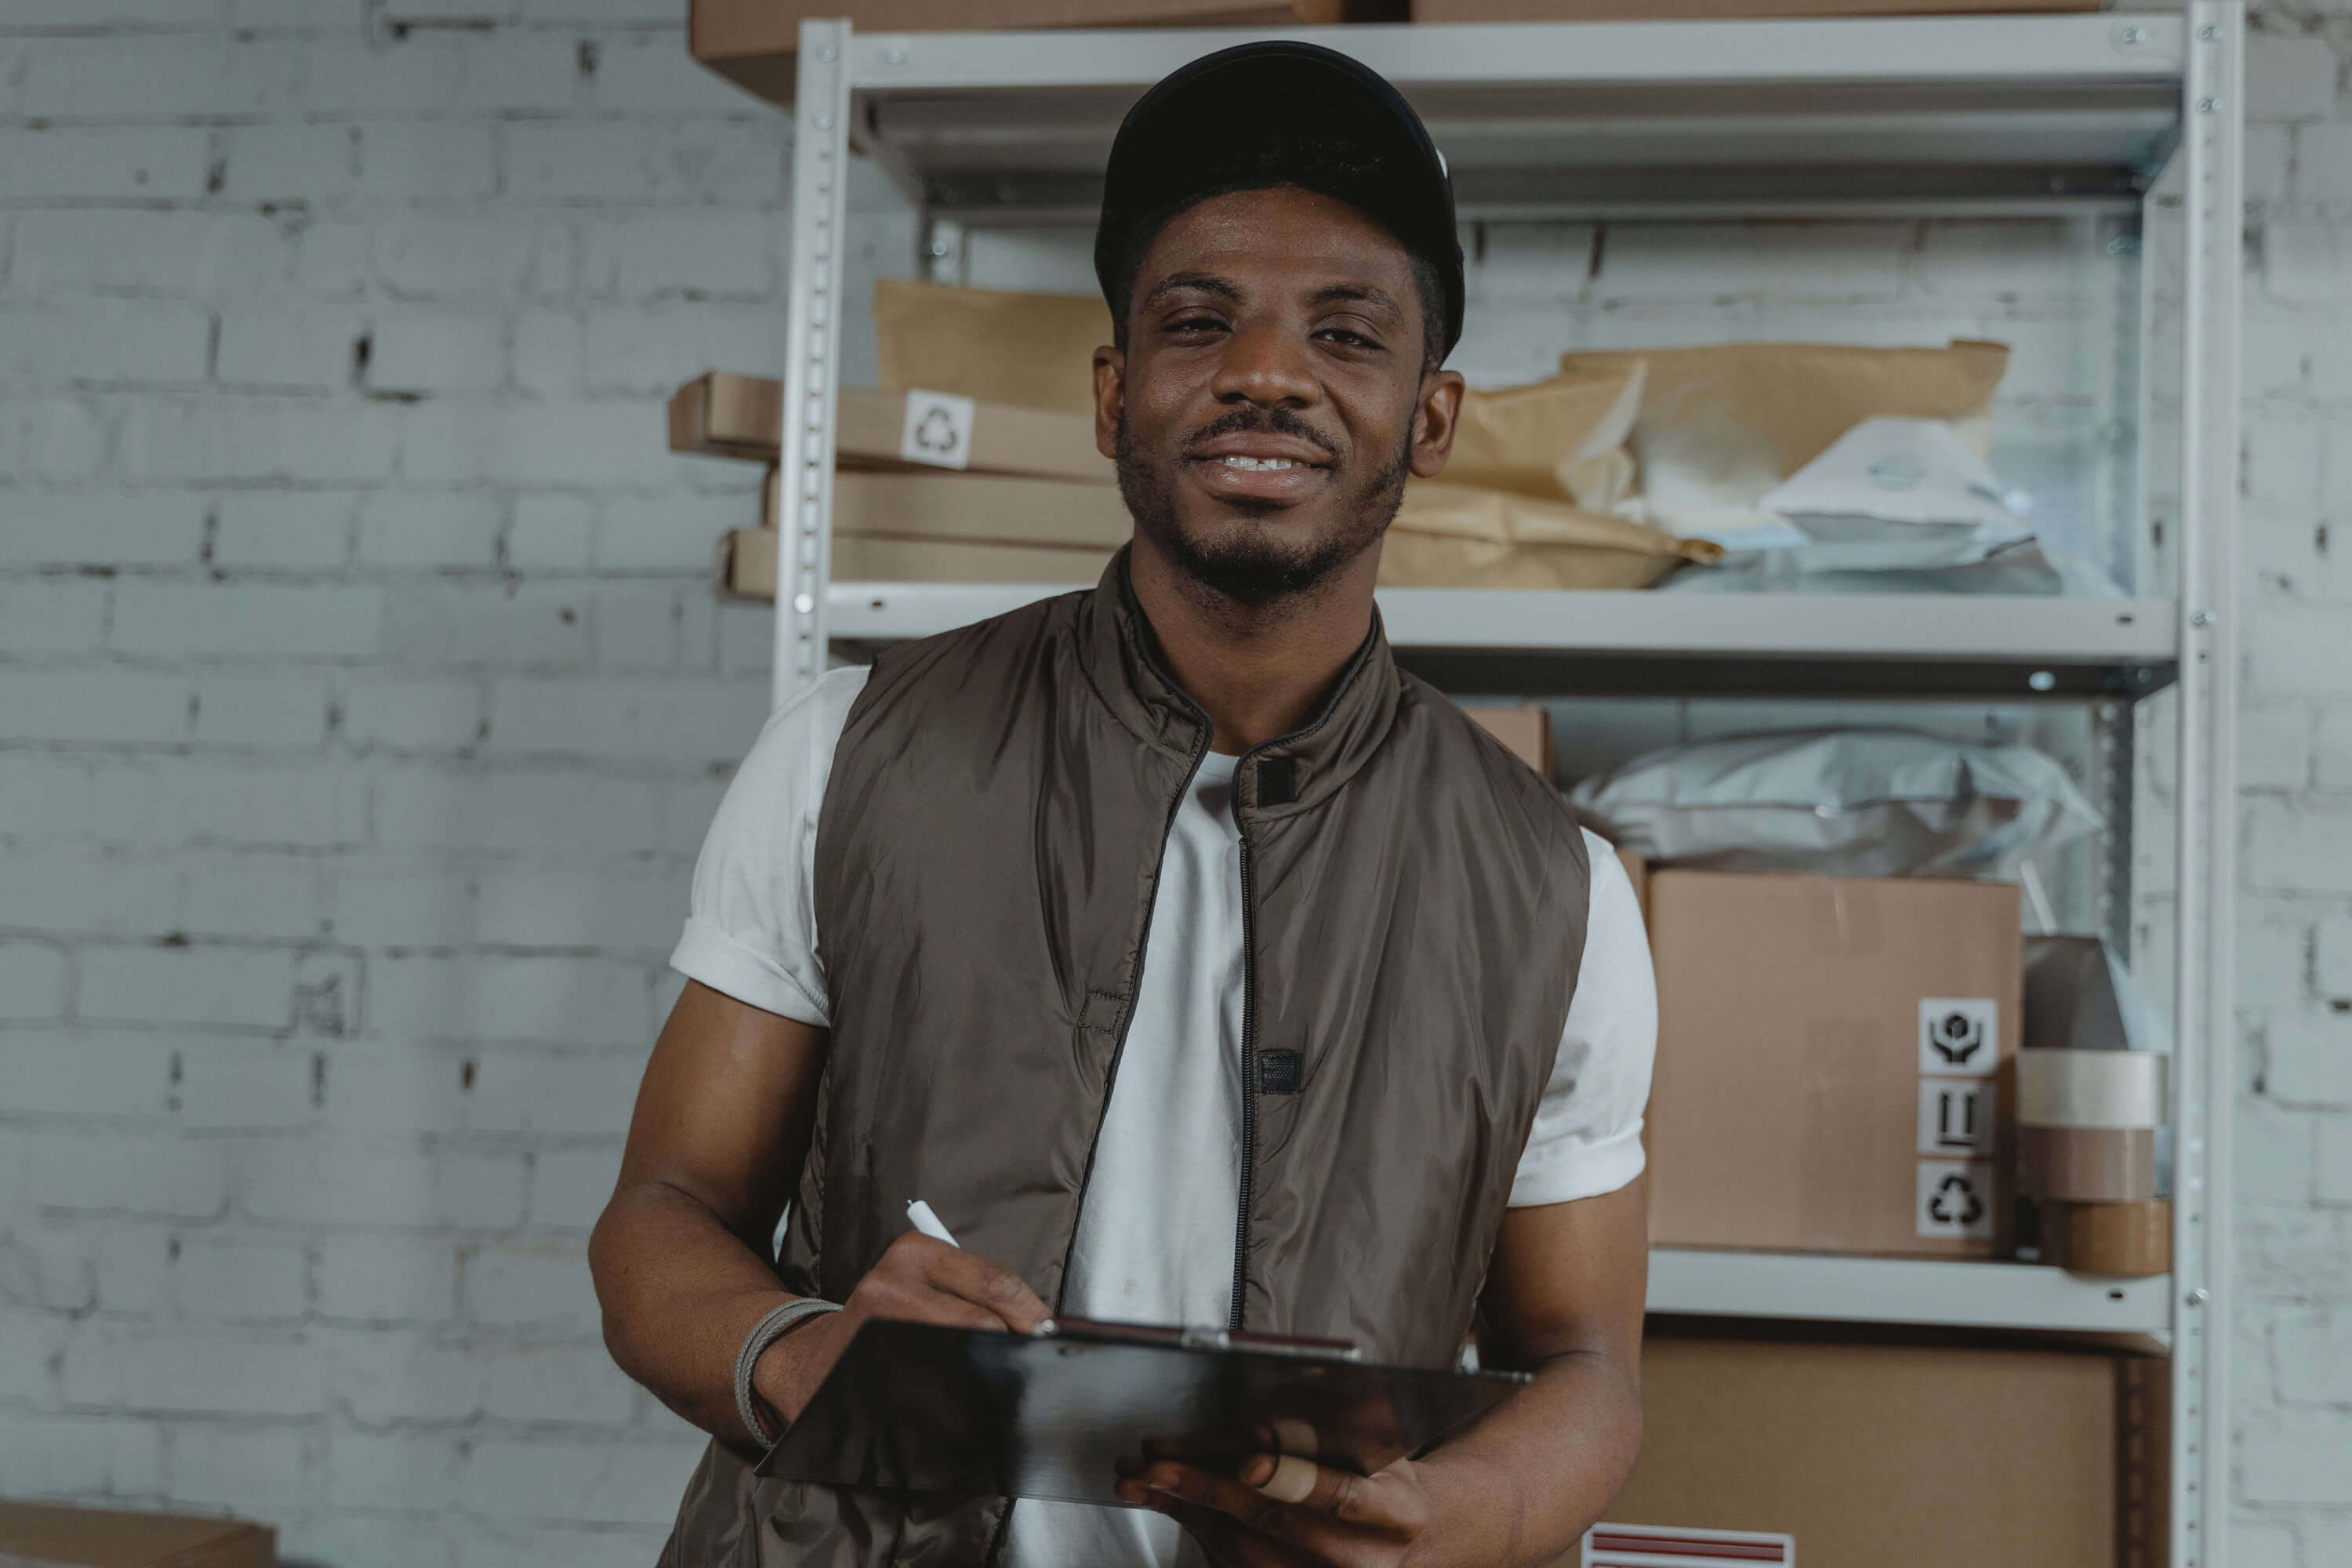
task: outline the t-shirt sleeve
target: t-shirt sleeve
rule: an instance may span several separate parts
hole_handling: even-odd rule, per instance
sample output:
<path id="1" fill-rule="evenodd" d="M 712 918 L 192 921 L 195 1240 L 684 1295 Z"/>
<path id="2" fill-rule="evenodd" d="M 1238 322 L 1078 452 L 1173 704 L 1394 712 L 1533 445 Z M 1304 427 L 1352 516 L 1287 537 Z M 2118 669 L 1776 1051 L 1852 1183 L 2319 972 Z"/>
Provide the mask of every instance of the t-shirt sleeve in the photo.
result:
<path id="1" fill-rule="evenodd" d="M 1645 1160 L 1641 1136 L 1658 1028 L 1655 987 L 1646 933 L 1631 880 L 1611 845 L 1588 831 L 1584 834 L 1591 867 L 1587 931 L 1579 976 L 1552 1072 L 1517 1171 L 1509 1202 L 1512 1206 L 1535 1206 L 1599 1195 L 1621 1189 L 1643 1173 Z"/>
<path id="2" fill-rule="evenodd" d="M 704 843 L 691 880 L 688 921 L 669 963 L 679 973 L 751 1005 L 819 1027 L 828 1026 L 827 994 L 814 912 L 814 858 L 818 818 L 834 755 L 851 703 L 866 679 L 864 668 L 832 670 L 771 716 L 725 793 Z"/>

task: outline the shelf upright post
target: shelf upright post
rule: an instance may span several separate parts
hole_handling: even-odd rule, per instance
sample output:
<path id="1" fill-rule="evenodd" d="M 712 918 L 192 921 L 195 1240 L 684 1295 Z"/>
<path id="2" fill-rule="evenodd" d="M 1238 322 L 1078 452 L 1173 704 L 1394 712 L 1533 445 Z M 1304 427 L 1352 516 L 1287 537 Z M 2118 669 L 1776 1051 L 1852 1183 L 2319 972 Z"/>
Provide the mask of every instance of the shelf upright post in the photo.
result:
<path id="1" fill-rule="evenodd" d="M 809 19 L 802 23 L 797 59 L 787 353 L 782 425 L 777 525 L 780 529 L 772 703 L 781 706 L 826 668 L 826 589 L 830 574 L 830 532 L 847 173 L 851 24 L 845 20 Z"/>
<path id="2" fill-rule="evenodd" d="M 2183 111 L 2186 236 L 2179 600 L 2181 647 L 2179 721 L 2176 1130 L 2171 1561 L 2175 1568 L 2225 1568 L 2231 1447 L 2231 1139 L 2238 1042 L 2234 987 L 2236 875 L 2235 705 L 2240 674 L 2235 549 L 2240 392 L 2238 345 L 2242 243 L 2243 0 L 2192 0 Z"/>

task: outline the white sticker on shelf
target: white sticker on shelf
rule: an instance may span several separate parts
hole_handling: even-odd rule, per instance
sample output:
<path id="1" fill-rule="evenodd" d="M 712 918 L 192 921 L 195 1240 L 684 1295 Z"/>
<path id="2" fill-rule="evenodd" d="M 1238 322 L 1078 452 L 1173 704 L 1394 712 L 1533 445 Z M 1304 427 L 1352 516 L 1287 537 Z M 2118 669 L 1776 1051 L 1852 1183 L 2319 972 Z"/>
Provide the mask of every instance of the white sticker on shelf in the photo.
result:
<path id="1" fill-rule="evenodd" d="M 1923 1075 L 1981 1077 L 1994 1073 L 2000 1056 L 1998 1004 L 1994 999 L 1922 997 L 1918 1005 L 1919 1034 L 1919 1069 Z"/>
<path id="2" fill-rule="evenodd" d="M 1924 1077 L 1919 1083 L 1917 1151 L 1921 1154 L 1981 1158 L 1991 1153 L 1996 1090 L 1991 1080 Z"/>
<path id="3" fill-rule="evenodd" d="M 903 461 L 956 469 L 968 467 L 975 405 L 970 397 L 927 390 L 910 390 L 905 395 L 905 412 L 899 455 Z"/>
<path id="4" fill-rule="evenodd" d="M 1994 1233 L 1992 1164 L 1989 1162 L 1924 1160 L 1917 1163 L 1916 1234 L 1923 1238 L 1990 1238 Z"/>

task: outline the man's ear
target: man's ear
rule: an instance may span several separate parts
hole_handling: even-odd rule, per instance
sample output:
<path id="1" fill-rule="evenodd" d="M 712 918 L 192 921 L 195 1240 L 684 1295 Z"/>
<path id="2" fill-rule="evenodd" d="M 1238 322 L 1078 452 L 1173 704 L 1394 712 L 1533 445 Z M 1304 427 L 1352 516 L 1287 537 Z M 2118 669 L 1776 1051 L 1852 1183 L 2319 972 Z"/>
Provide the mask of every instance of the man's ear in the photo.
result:
<path id="1" fill-rule="evenodd" d="M 1114 345 L 1107 345 L 1097 348 L 1093 360 L 1096 437 L 1098 452 L 1108 459 L 1117 458 L 1117 434 L 1123 412 L 1125 353 Z"/>
<path id="2" fill-rule="evenodd" d="M 1415 415 L 1410 464 L 1412 475 L 1425 479 L 1436 478 L 1445 468 L 1457 430 L 1460 410 L 1466 385 L 1465 379 L 1458 372 L 1438 369 L 1423 376 Z"/>

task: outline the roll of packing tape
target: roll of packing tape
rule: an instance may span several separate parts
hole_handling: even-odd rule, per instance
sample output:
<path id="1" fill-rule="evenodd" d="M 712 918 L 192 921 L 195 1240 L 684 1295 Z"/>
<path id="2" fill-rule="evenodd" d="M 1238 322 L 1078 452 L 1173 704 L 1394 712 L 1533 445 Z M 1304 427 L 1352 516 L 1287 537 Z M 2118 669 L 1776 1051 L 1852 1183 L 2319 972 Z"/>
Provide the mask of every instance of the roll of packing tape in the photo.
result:
<path id="1" fill-rule="evenodd" d="M 2135 1202 L 2102 1203 L 2044 1202 L 2037 1205 L 2041 1228 L 2041 1260 L 2045 1264 L 2084 1273 L 2120 1277 L 2143 1277 L 2166 1273 L 2171 1267 L 2171 1207 L 2168 1201 L 2152 1199 Z"/>
<path id="2" fill-rule="evenodd" d="M 2152 1128 L 2091 1128 L 2021 1125 L 2019 1129 L 2018 1190 L 2038 1200 L 2049 1202 L 2108 1203 L 2138 1202 L 2156 1198 L 2155 1132 Z"/>
<path id="3" fill-rule="evenodd" d="M 2164 1122 L 2164 1058 L 2149 1052 L 2098 1049 L 2029 1049 L 2017 1052 L 2017 1119 L 2021 1123 L 2069 1128 L 2150 1128 Z"/>

